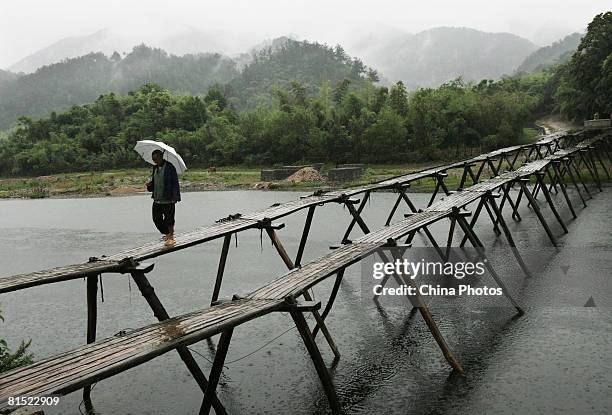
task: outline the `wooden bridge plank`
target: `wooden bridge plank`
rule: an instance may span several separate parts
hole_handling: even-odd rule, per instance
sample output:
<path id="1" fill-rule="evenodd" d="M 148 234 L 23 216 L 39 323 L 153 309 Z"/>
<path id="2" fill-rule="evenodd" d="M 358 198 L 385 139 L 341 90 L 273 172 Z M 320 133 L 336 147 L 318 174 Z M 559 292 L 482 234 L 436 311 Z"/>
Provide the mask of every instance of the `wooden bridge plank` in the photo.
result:
<path id="1" fill-rule="evenodd" d="M 303 199 L 288 202 L 271 207 L 258 212 L 248 213 L 232 220 L 218 223 L 188 232 L 175 235 L 176 244 L 172 247 L 166 247 L 161 241 L 156 241 L 137 247 L 109 255 L 99 257 L 104 261 L 110 261 L 105 269 L 100 263 L 96 269 L 99 272 L 111 272 L 116 270 L 110 262 L 123 260 L 129 258 L 139 261 L 152 258 L 199 244 L 259 226 L 258 221 L 265 219 L 277 219 L 311 206 L 328 203 L 337 202 L 343 198 L 357 195 L 369 191 L 388 188 L 437 175 L 450 169 L 463 167 L 467 163 L 484 159 L 502 154 L 511 154 L 521 150 L 559 140 L 562 135 L 554 134 L 543 138 L 535 143 L 508 147 L 466 160 L 449 164 L 433 167 L 383 180 L 369 185 L 346 189 L 342 189 L 317 195 L 313 195 Z M 14 291 L 38 285 L 73 279 L 86 275 L 91 266 L 90 264 L 78 264 L 9 277 L 0 278 L 0 293 Z"/>
<path id="2" fill-rule="evenodd" d="M 65 394 L 78 390 L 86 384 L 103 379 L 145 362 L 180 346 L 191 344 L 219 333 L 229 327 L 234 327 L 255 318 L 279 309 L 284 304 L 283 300 L 242 299 L 230 302 L 138 329 L 120 338 L 112 338 L 75 349 L 68 353 L 42 360 L 24 368 L 12 370 L 0 376 L 0 410 L 8 408 L 8 396 L 55 394 Z M 70 365 L 65 365 L 66 359 L 73 359 Z"/>

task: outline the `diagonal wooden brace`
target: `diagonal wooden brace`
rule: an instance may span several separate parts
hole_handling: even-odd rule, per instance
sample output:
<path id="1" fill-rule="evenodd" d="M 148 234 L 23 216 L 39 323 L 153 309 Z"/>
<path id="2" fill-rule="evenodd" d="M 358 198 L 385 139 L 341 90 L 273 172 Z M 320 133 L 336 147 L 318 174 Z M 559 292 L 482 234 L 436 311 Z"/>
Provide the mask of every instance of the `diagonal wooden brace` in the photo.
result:
<path id="1" fill-rule="evenodd" d="M 216 351 L 212 368 L 209 375 L 209 379 L 203 399 L 199 414 L 202 415 L 208 415 L 213 404 L 213 401 L 216 395 L 215 393 L 220 378 L 231 340 L 234 328 L 230 327 L 222 332 Z"/>
<path id="2" fill-rule="evenodd" d="M 155 293 L 153 288 L 146 277 L 145 273 L 150 271 L 154 265 L 139 264 L 132 269 L 125 271 L 130 273 L 133 280 L 134 280 L 143 296 L 152 310 L 155 316 L 160 322 L 170 318 L 167 312 L 159 299 Z M 187 347 L 183 346 L 179 346 L 176 350 L 192 375 L 197 382 L 203 392 L 205 393 L 208 385 L 208 381 Z M 227 414 L 226 410 L 216 396 L 215 394 L 211 399 L 212 404 L 217 414 Z"/>
<path id="3" fill-rule="evenodd" d="M 462 215 L 456 214 L 456 218 L 459 225 L 468 236 L 468 238 L 476 250 L 485 266 L 504 294 L 520 315 L 524 314 L 523 310 L 510 294 L 504 283 L 491 265 L 491 264 L 486 255 L 483 248 L 479 246 L 476 240 L 474 231 L 470 228 L 465 219 Z"/>
<path id="4" fill-rule="evenodd" d="M 273 228 L 267 226 L 265 229 L 279 255 L 289 270 L 294 269 L 295 266 Z M 323 319 L 317 310 L 313 310 L 312 314 L 317 324 L 320 328 L 336 358 L 340 357 L 339 351 Z M 307 301 L 312 301 L 312 297 L 306 289 L 302 294 Z"/>
<path id="5" fill-rule="evenodd" d="M 331 376 L 327 368 L 302 312 L 296 309 L 291 309 L 290 314 L 312 360 L 323 387 L 333 414 L 340 414 L 341 408 Z"/>
<path id="6" fill-rule="evenodd" d="M 544 172 L 538 172 L 535 174 L 546 200 L 550 208 L 557 220 L 560 224 L 567 235 L 568 230 L 560 215 L 555 206 L 552 200 L 552 198 L 547 188 L 544 183 Z"/>
<path id="7" fill-rule="evenodd" d="M 529 179 L 519 179 L 519 184 L 520 182 L 521 189 L 527 198 L 531 203 L 533 207 L 533 210 L 540 221 L 553 245 L 557 248 L 558 244 L 552 232 L 543 216 L 539 207 L 533 196 L 524 181 L 529 181 Z"/>
<path id="8" fill-rule="evenodd" d="M 355 224 L 358 223 L 363 230 L 362 224 L 365 224 L 362 219 L 360 215 L 364 208 L 370 196 L 370 192 L 366 191 L 357 210 L 356 211 L 353 205 L 358 201 L 355 199 L 347 198 L 343 198 L 341 201 L 349 210 L 352 216 L 352 219 L 343 236 L 342 241 L 348 240 L 351 232 Z"/>

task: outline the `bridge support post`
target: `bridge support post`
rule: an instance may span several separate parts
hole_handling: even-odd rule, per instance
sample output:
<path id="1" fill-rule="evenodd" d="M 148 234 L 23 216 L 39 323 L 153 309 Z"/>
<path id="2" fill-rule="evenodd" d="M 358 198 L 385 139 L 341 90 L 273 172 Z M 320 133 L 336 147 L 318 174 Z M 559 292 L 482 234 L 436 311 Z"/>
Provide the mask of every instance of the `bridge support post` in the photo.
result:
<path id="1" fill-rule="evenodd" d="M 512 217 L 515 220 L 520 219 L 518 220 L 522 220 L 518 212 L 518 210 L 520 206 L 521 198 L 522 200 L 523 190 L 521 186 L 515 202 L 515 206 L 513 206 L 513 210 Z M 511 186 L 510 184 L 510 188 L 514 186 L 514 182 L 513 181 Z"/>
<path id="2" fill-rule="evenodd" d="M 222 332 L 215 355 L 213 364 L 209 376 L 209 380 L 204 395 L 199 414 L 204 415 L 210 414 L 209 413 L 216 395 L 216 390 L 227 354 L 234 328 L 232 327 Z"/>
<path id="3" fill-rule="evenodd" d="M 427 238 L 435 249 L 440 257 L 443 258 L 444 254 L 441 249 L 437 242 L 429 230 L 427 226 L 425 226 L 422 228 Z"/>
<path id="4" fill-rule="evenodd" d="M 569 162 L 569 165 L 573 167 L 576 174 L 576 176 L 582 185 L 584 190 L 588 197 L 589 199 L 593 198 L 581 175 L 579 167 L 579 163 L 575 161 L 573 157 L 568 157 Z"/>
<path id="5" fill-rule="evenodd" d="M 557 164 L 557 169 L 553 169 L 555 174 L 552 180 L 551 186 L 550 184 L 549 186 L 549 192 L 552 188 L 552 183 L 561 183 L 561 181 L 565 182 L 565 177 L 567 173 L 567 166 L 563 165 L 562 164 L 562 159 L 557 158 L 557 159 L 552 160 L 551 165 Z"/>
<path id="6" fill-rule="evenodd" d="M 488 215 L 493 225 L 493 230 L 495 234 L 499 236 L 501 233 L 497 224 L 497 222 L 488 204 L 483 202 L 483 206 L 487 212 Z"/>
<path id="7" fill-rule="evenodd" d="M 406 280 L 403 275 L 394 274 L 404 285 L 413 287 L 414 291 L 417 295 L 408 297 L 413 306 L 413 310 L 417 308 L 432 335 L 450 366 L 460 375 L 464 375 L 464 371 L 458 360 L 454 356 L 444 337 L 440 331 L 425 302 L 419 292 L 414 280 L 410 279 Z M 393 240 L 388 240 L 386 247 L 392 247 L 396 246 L 396 242 Z M 384 262 L 389 262 L 389 260 L 383 252 L 380 252 L 381 258 Z M 394 253 L 392 253 L 394 260 L 400 258 Z"/>
<path id="8" fill-rule="evenodd" d="M 211 307 L 218 299 L 221 287 L 225 267 L 230 246 L 231 238 L 232 234 L 229 234 L 224 237 L 220 259 L 217 272 L 215 283 L 211 300 Z"/>
<path id="9" fill-rule="evenodd" d="M 558 244 L 553 234 L 544 218 L 538 205 L 533 196 L 530 192 L 525 182 L 530 180 L 527 178 L 523 179 L 519 179 L 520 186 L 523 193 L 524 193 L 528 200 L 533 205 L 533 209 L 545 230 L 547 234 L 553 245 L 557 248 Z"/>
<path id="10" fill-rule="evenodd" d="M 126 269 L 131 275 L 155 316 L 160 322 L 170 318 L 147 278 L 146 273 L 150 272 L 153 268 L 153 264 L 148 265 L 143 264 L 134 266 L 130 269 Z M 179 346 L 177 351 L 186 366 L 200 387 L 201 391 L 205 393 L 208 385 L 208 381 L 188 348 L 184 346 Z M 211 398 L 214 409 L 217 414 L 225 414 L 227 413 L 224 407 L 215 395 Z"/>
<path id="11" fill-rule="evenodd" d="M 289 256 L 275 231 L 273 227 L 269 224 L 264 224 L 265 230 L 277 252 L 289 270 L 295 269 L 295 265 Z M 312 313 L 317 324 L 320 328 L 336 358 L 340 358 L 340 353 L 328 329 L 325 324 L 323 319 L 317 310 L 313 308 Z M 312 297 L 306 289 L 302 295 L 306 301 L 313 301 Z"/>
<path id="12" fill-rule="evenodd" d="M 518 149 L 514 157 L 511 162 L 508 157 L 507 159 L 511 168 L 511 170 L 515 170 L 515 164 L 518 158 L 522 153 L 523 152 L 523 148 L 519 148 L 521 149 Z"/>
<path id="13" fill-rule="evenodd" d="M 566 157 L 562 159 L 565 167 L 564 171 L 568 173 L 569 177 L 575 188 L 583 204 L 584 208 L 588 207 L 587 206 L 586 202 L 583 196 L 579 186 L 573 173 L 570 164 L 571 162 L 568 157 Z"/>
<path id="14" fill-rule="evenodd" d="M 486 159 L 481 161 L 481 164 L 478 170 L 474 179 L 474 180 L 475 185 L 479 181 L 482 174 L 487 164 Z"/>
<path id="15" fill-rule="evenodd" d="M 557 160 L 552 160 L 552 167 L 555 174 L 555 178 L 559 183 L 562 193 L 575 220 L 577 216 L 566 189 L 566 184 L 560 171 L 559 168 L 561 161 Z"/>
<path id="16" fill-rule="evenodd" d="M 360 215 L 364 205 L 363 201 L 369 198 L 369 192 L 366 192 L 366 195 L 363 200 L 359 208 L 360 209 L 355 209 L 352 202 L 348 199 L 344 201 L 345 206 L 346 206 L 353 218 L 351 223 L 353 226 L 356 222 L 365 235 L 370 232 L 368 227 L 363 219 Z M 341 241 L 345 244 L 348 240 L 348 236 L 353 227 L 349 224 L 349 228 L 345 233 Z"/>
<path id="17" fill-rule="evenodd" d="M 345 205 L 348 209 L 352 216 L 351 221 L 344 234 L 342 238 L 343 242 L 348 240 L 351 232 L 356 222 L 362 229 L 367 227 L 364 222 L 360 215 L 364 208 L 370 196 L 370 192 L 366 191 L 359 206 L 357 210 L 354 207 L 352 202 L 349 198 L 345 198 L 343 201 Z"/>
<path id="18" fill-rule="evenodd" d="M 484 251 L 476 237 L 474 231 L 470 229 L 468 224 L 464 217 L 459 210 L 460 209 L 454 208 L 454 214 L 459 225 L 465 233 L 485 265 L 485 266 L 504 294 L 520 315 L 524 315 L 524 312 L 517 302 L 513 299 L 504 283 L 491 265 Z"/>
<path id="19" fill-rule="evenodd" d="M 425 302 L 419 292 L 414 281 L 409 278 L 407 282 L 402 275 L 398 275 L 394 273 L 394 276 L 400 285 L 404 285 L 413 287 L 417 295 L 408 297 L 413 306 L 413 310 L 417 308 L 434 339 L 437 343 L 447 361 L 456 372 L 463 375 L 464 371 L 460 364 L 453 354 L 440 331 L 431 314 Z M 386 247 L 393 247 L 397 246 L 397 242 L 391 239 L 387 243 Z M 384 262 L 389 262 L 389 259 L 382 250 L 379 254 Z M 389 277 L 389 276 L 381 281 L 381 285 L 384 287 Z M 438 247 L 438 253 L 443 257 L 443 253 Z M 376 294 L 373 301 L 378 301 Z M 393 254 L 395 259 L 399 258 L 397 255 Z M 411 245 L 404 247 L 408 249 Z"/>
<path id="20" fill-rule="evenodd" d="M 402 199 L 401 200 L 401 195 L 398 195 L 398 196 L 387 218 L 385 222 L 385 226 L 389 226 L 392 219 Z M 399 192 L 399 189 L 396 190 Z"/>
<path id="21" fill-rule="evenodd" d="M 337 272 L 335 282 L 324 310 L 321 316 L 322 320 L 324 321 L 331 310 L 332 307 L 338 292 L 345 272 L 345 268 L 343 268 Z M 313 338 L 315 338 L 320 328 L 318 322 L 312 332 Z"/>
<path id="22" fill-rule="evenodd" d="M 566 234 L 568 233 L 568 230 L 562 219 L 553 202 L 550 194 L 543 180 L 544 176 L 544 172 L 536 172 L 536 178 L 539 183 L 546 200 L 548 203 L 554 215 Z"/>
<path id="23" fill-rule="evenodd" d="M 444 191 L 445 195 L 449 195 L 450 193 L 444 182 L 444 178 L 448 176 L 448 174 L 444 172 L 440 172 L 435 175 L 436 185 L 436 186 L 432 195 L 427 205 L 427 207 L 431 206 L 434 202 L 435 198 L 441 188 Z"/>
<path id="24" fill-rule="evenodd" d="M 404 200 L 412 212 L 418 212 L 415 206 L 412 202 L 408 197 L 405 190 L 411 185 L 405 184 L 403 185 L 396 185 L 396 189 L 398 193 L 398 197 L 385 223 L 385 226 L 389 226 L 390 223 L 398 207 L 401 200 Z"/>
<path id="25" fill-rule="evenodd" d="M 459 185 L 457 189 L 458 190 L 462 190 L 464 186 L 467 179 L 468 173 L 468 167 L 469 163 L 465 163 L 463 167 L 462 177 L 461 177 Z"/>
<path id="26" fill-rule="evenodd" d="M 87 300 L 87 344 L 95 342 L 96 337 L 97 315 L 97 295 L 99 274 L 95 274 L 86 276 L 87 292 L 86 296 Z M 87 413 L 91 413 L 93 410 L 93 405 L 91 399 L 91 385 L 86 385 L 83 390 L 83 402 Z"/>
<path id="27" fill-rule="evenodd" d="M 446 249 L 446 250 L 442 258 L 445 262 L 449 259 L 450 255 L 450 251 L 453 239 L 455 228 L 456 223 L 456 219 L 454 217 L 450 217 L 450 226 L 447 240 Z"/>
<path id="28" fill-rule="evenodd" d="M 487 165 L 488 165 L 491 172 L 492 177 L 496 176 L 498 175 L 499 167 L 501 166 L 501 162 L 502 160 L 500 158 L 500 162 L 497 169 L 493 162 L 495 161 L 495 159 L 487 158 Z"/>
<path id="29" fill-rule="evenodd" d="M 300 267 L 305 247 L 308 237 L 313 218 L 316 205 L 313 205 L 309 207 L 306 218 L 300 242 L 294 263 L 295 267 Z"/>
<path id="30" fill-rule="evenodd" d="M 555 193 L 556 194 L 560 193 L 557 187 L 557 183 L 556 179 L 551 173 L 549 168 L 547 166 L 545 169 L 545 173 L 548 177 L 550 181 L 550 186 L 549 184 L 548 190 L 549 192 L 554 189 Z"/>
<path id="31" fill-rule="evenodd" d="M 336 414 L 340 413 L 341 408 L 331 376 L 327 368 L 302 312 L 289 304 L 289 312 L 312 360 L 327 397 L 332 413 Z M 311 312 L 318 312 L 314 307 Z"/>
<path id="32" fill-rule="evenodd" d="M 531 159 L 532 154 L 533 154 L 535 149 L 537 145 L 535 144 L 533 144 L 530 148 L 529 153 L 526 155 L 525 160 L 526 161 L 530 161 Z"/>
<path id="33" fill-rule="evenodd" d="M 608 179 L 609 181 L 610 177 L 610 174 L 602 158 L 601 159 L 600 151 L 596 151 L 599 149 L 594 148 L 594 151 L 591 153 L 594 153 L 596 159 L 598 160 Z M 605 142 L 604 145 L 600 146 L 601 151 L 607 151 L 605 147 Z M 595 160 L 594 163 L 595 165 Z"/>
<path id="34" fill-rule="evenodd" d="M 472 168 L 472 167 L 476 165 L 473 163 L 467 165 L 467 170 L 473 185 L 477 184 L 478 182 L 478 180 L 473 171 Z"/>
<path id="35" fill-rule="evenodd" d="M 602 191 L 602 189 L 596 169 L 593 172 L 592 166 L 589 161 L 587 155 L 585 158 L 585 153 L 589 152 L 590 151 L 586 149 L 582 149 L 578 151 L 580 158 L 584 165 L 587 169 L 593 180 L 596 184 L 599 190 Z"/>
<path id="36" fill-rule="evenodd" d="M 595 178 L 596 183 L 601 193 L 602 190 L 603 191 L 601 184 L 601 178 L 600 180 L 598 169 L 593 156 L 593 151 L 594 153 L 595 147 L 590 145 L 584 154 L 587 160 L 587 164 L 590 162 Z"/>
<path id="37" fill-rule="evenodd" d="M 491 192 L 488 192 L 485 196 L 493 211 L 495 213 L 507 240 L 516 259 L 525 275 L 529 278 L 531 277 L 531 273 L 529 271 L 520 254 L 513 238 L 505 220 L 502 215 L 502 211 L 497 205 L 493 196 Z"/>
<path id="38" fill-rule="evenodd" d="M 518 212 L 518 209 L 511 197 L 510 194 L 511 187 L 512 187 L 510 183 L 509 183 L 504 186 L 502 184 L 501 189 L 504 194 L 504 195 L 500 203 L 500 211 L 504 212 L 503 211 L 504 203 L 507 199 L 513 211 L 513 216 L 512 216 L 515 220 L 520 222 L 522 220 Z"/>
<path id="39" fill-rule="evenodd" d="M 484 198 L 480 198 L 479 202 L 475 211 L 469 224 L 470 228 L 474 227 L 479 217 L 483 207 L 484 203 L 485 203 Z M 468 239 L 468 238 L 467 234 L 465 234 L 460 243 L 459 247 L 464 247 Z"/>

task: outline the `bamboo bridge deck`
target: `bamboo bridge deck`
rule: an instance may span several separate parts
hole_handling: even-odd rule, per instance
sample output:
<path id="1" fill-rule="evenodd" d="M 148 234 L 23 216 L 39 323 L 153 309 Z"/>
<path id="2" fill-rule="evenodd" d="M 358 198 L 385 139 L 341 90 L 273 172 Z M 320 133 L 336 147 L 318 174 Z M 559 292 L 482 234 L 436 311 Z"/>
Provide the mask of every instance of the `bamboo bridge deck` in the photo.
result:
<path id="1" fill-rule="evenodd" d="M 215 224 L 176 235 L 176 245 L 168 249 L 162 242 L 156 241 L 113 254 L 90 258 L 88 262 L 63 266 L 56 268 L 0 278 L 0 294 L 38 285 L 80 278 L 96 272 L 113 272 L 128 260 L 143 261 L 246 230 L 260 228 L 263 221 L 272 221 L 304 209 L 331 203 L 342 203 L 354 196 L 377 190 L 392 189 L 420 180 L 437 177 L 449 170 L 468 167 L 478 162 L 483 163 L 498 158 L 502 160 L 528 151 L 539 153 L 541 148 L 548 152 L 552 151 L 551 145 L 556 145 L 564 135 L 557 133 L 545 137 L 534 143 L 501 149 L 463 161 L 422 170 L 398 176 L 368 185 L 322 193 L 316 192 L 312 195 L 297 200 L 275 205 L 257 212 L 234 215 L 221 219 Z M 479 180 L 479 175 L 474 177 L 475 182 Z M 568 135 L 566 137 L 572 138 L 575 136 Z"/>
<path id="2" fill-rule="evenodd" d="M 319 330 L 324 336 L 327 343 L 338 358 L 340 354 L 324 321 L 333 304 L 346 268 L 383 247 L 398 246 L 398 240 L 407 237 L 407 243 L 421 229 L 439 250 L 427 227 L 446 218 L 451 221 L 451 236 L 455 223 L 459 225 L 468 241 L 475 247 L 484 248 L 472 227 L 484 207 L 498 231 L 504 235 L 511 247 L 516 247 L 502 214 L 505 201 L 511 205 L 513 218 L 521 220 L 518 210 L 522 195 L 526 197 L 553 244 L 558 243 L 538 205 L 537 194 L 541 192 L 556 218 L 567 232 L 550 196 L 551 190 L 561 191 L 575 216 L 575 212 L 566 192 L 568 176 L 585 204 L 578 182 L 586 193 L 588 188 L 580 176 L 580 168 L 586 168 L 597 186 L 602 189 L 597 160 L 603 173 L 609 176 L 600 155 L 608 153 L 609 132 L 589 137 L 587 133 L 557 134 L 545 137 L 536 143 L 505 148 L 467 160 L 403 175 L 365 186 L 312 195 L 298 200 L 276 205 L 258 212 L 228 217 L 212 225 L 179 235 L 176 247 L 168 249 L 156 242 L 78 264 L 25 274 L 0 278 L 0 294 L 39 285 L 86 277 L 88 305 L 87 345 L 0 375 L 0 411 L 15 409 L 7 403 L 10 396 L 62 395 L 83 389 L 85 405 L 91 407 L 90 385 L 173 350 L 177 351 L 204 393 L 200 413 L 207 413 L 213 406 L 217 414 L 226 412 L 216 395 L 216 389 L 234 328 L 245 322 L 272 312 L 289 311 L 316 369 L 333 412 L 338 413 L 341 407 L 330 375 L 314 339 Z M 224 241 L 211 307 L 171 319 L 145 276 L 154 266 L 142 261 L 222 237 Z M 289 271 L 253 291 L 225 302 L 217 301 L 231 235 L 249 229 L 264 229 Z M 130 273 L 159 322 L 136 330 L 120 338 L 95 339 L 98 276 L 103 273 Z M 323 257 L 302 265 L 301 260 L 315 208 L 328 203 L 342 203 L 348 208 L 352 221 L 339 246 Z M 371 231 L 360 214 L 371 191 L 394 188 L 399 194 L 385 227 Z M 295 260 L 290 258 L 276 232 L 280 227 L 272 221 L 306 208 L 308 214 Z M 186 346 L 221 333 L 210 375 L 206 378 Z M 418 309 L 450 366 L 459 373 L 463 372 L 421 297 L 411 300 Z M 429 205 L 417 211 L 404 190 L 411 182 L 432 177 L 437 183 Z M 318 312 L 322 303 L 312 301 L 307 289 L 334 275 L 337 279 L 322 314 Z M 458 192 L 450 192 L 443 182 L 447 172 L 452 169 L 464 169 Z M 518 313 L 523 312 L 493 268 L 488 264 L 488 270 Z M 405 201 L 411 211 L 407 218 L 388 224 L 401 201 Z M 347 239 L 355 224 L 365 235 L 353 240 Z M 314 330 L 310 330 L 303 313 L 312 313 L 316 323 Z M 509 189 L 518 183 L 519 195 L 513 200 Z M 489 180 L 479 181 L 485 169 L 491 170 Z M 446 196 L 436 202 L 435 196 L 441 189 Z M 477 209 L 470 213 L 466 208 L 477 201 Z M 514 250 L 517 261 L 524 268 L 519 252 Z M 503 162 L 512 171 L 500 172 Z M 364 194 L 361 203 L 352 197 Z M 536 179 L 532 190 L 529 185 L 532 177 Z M 503 198 L 499 204 L 495 200 L 497 195 Z M 464 188 L 470 178 L 473 185 Z M 514 169 L 521 155 L 521 165 Z M 484 249 L 478 252 L 485 259 Z M 465 219 L 471 215 L 471 223 Z"/>

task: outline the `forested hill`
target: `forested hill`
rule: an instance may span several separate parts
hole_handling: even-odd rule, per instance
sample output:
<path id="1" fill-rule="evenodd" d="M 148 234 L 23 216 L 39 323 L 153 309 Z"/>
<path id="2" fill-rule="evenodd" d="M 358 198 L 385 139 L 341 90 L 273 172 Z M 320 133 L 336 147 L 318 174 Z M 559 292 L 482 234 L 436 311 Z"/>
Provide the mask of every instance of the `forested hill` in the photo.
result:
<path id="1" fill-rule="evenodd" d="M 402 80 L 409 90 L 419 86 L 436 86 L 461 76 L 466 80 L 497 79 L 503 74 L 510 74 L 535 47 L 529 41 L 510 34 L 486 33 L 464 28 L 438 28 L 396 39 L 373 40 L 353 59 L 339 46 L 333 48 L 314 42 L 298 41 L 283 37 L 233 58 L 218 54 L 172 55 L 163 50 L 140 45 L 126 55 L 93 53 L 42 67 L 33 73 L 19 76 L 9 73 L 0 73 L 0 129 L 7 129 L 22 116 L 40 117 L 94 100 L 100 95 L 109 92 L 124 94 L 147 83 L 155 83 L 173 92 L 188 92 L 194 94 L 205 94 L 213 84 L 222 84 L 231 104 L 238 109 L 249 109 L 261 104 L 267 105 L 274 100 L 275 88 L 288 88 L 294 80 L 304 86 L 306 94 L 318 93 L 320 85 L 329 84 L 332 88 L 337 83 L 346 79 L 350 82 L 349 89 L 359 88 L 367 78 L 378 79 L 378 75 L 370 71 L 361 60 L 380 71 L 383 80 L 392 81 Z"/>
<path id="2" fill-rule="evenodd" d="M 350 59 L 339 46 L 333 49 L 321 44 L 295 41 L 284 38 L 261 50 L 253 52 L 242 72 L 238 71 L 235 61 L 219 54 L 204 54 L 177 56 L 169 54 L 162 50 L 140 45 L 123 58 L 116 53 L 109 57 L 101 53 L 93 53 L 43 67 L 32 74 L 24 75 L 0 84 L 0 129 L 6 128 L 22 116 L 44 116 L 50 113 L 95 100 L 99 95 L 109 92 L 124 94 L 147 83 L 155 83 L 173 92 L 187 92 L 195 95 L 204 94 L 214 84 L 229 85 L 225 88 L 232 104 L 239 108 L 250 108 L 260 104 L 268 104 L 272 101 L 274 86 L 287 87 L 293 80 L 302 83 L 308 93 L 315 93 L 324 82 L 328 81 L 332 84 L 345 79 L 351 81 L 351 87 L 357 87 L 363 80 L 366 69 L 359 59 Z"/>
<path id="3" fill-rule="evenodd" d="M 22 116 L 41 116 L 75 105 L 93 101 L 100 95 L 107 92 L 118 92 L 123 94 L 136 89 L 148 82 L 155 82 L 175 92 L 205 93 L 210 86 L 219 83 L 226 83 L 238 74 L 234 61 L 219 54 L 205 54 L 177 56 L 171 55 L 162 50 L 141 45 L 134 48 L 132 52 L 123 57 L 116 53 L 109 57 L 101 53 L 92 53 L 78 58 L 68 59 L 63 62 L 42 67 L 34 73 L 17 77 L 11 81 L 0 83 L 0 129 L 5 128 Z"/>
<path id="4" fill-rule="evenodd" d="M 577 48 L 583 35 L 579 33 L 573 33 L 558 41 L 548 46 L 538 49 L 529 55 L 517 69 L 517 72 L 532 72 L 569 59 L 571 55 Z"/>
<path id="5" fill-rule="evenodd" d="M 467 153 L 519 143 L 524 137 L 524 128 L 538 115 L 555 111 L 570 119 L 582 120 L 596 113 L 607 114 L 612 106 L 612 67 L 612 11 L 595 16 L 577 50 L 567 62 L 536 73 L 470 83 L 454 80 L 435 89 L 425 88 L 409 93 L 401 81 L 390 87 L 376 85 L 370 79 L 361 81 L 365 67 L 345 56 L 340 48 L 334 49 L 308 44 L 289 44 L 280 49 L 278 55 L 261 53 L 235 82 L 234 88 L 255 88 L 247 93 L 252 97 L 262 92 L 256 86 L 275 78 L 298 80 L 276 90 L 272 106 L 238 111 L 228 105 L 228 97 L 222 88 L 211 88 L 203 97 L 173 93 L 159 86 L 148 84 L 126 95 L 104 94 L 91 103 L 35 120 L 25 117 L 0 142 L 0 175 L 36 175 L 70 171 L 86 171 L 141 165 L 142 161 L 132 149 L 137 140 L 154 138 L 174 146 L 190 166 L 252 164 L 265 165 L 321 161 L 378 163 L 437 160 L 450 157 L 458 158 Z M 289 67 L 292 71 L 282 72 L 294 53 L 312 57 Z M 92 54 L 85 61 L 96 68 L 97 58 L 110 67 L 116 62 Z M 330 85 L 323 79 L 346 76 L 356 81 L 343 81 Z M 322 81 L 317 94 L 307 94 L 316 81 Z M 324 77 L 311 77 L 325 67 Z"/>
<path id="6" fill-rule="evenodd" d="M 339 45 L 334 48 L 316 43 L 302 42 L 284 38 L 282 43 L 274 42 L 272 47 L 265 48 L 253 54 L 251 63 L 245 66 L 242 72 L 229 83 L 228 93 L 230 100 L 237 109 L 253 108 L 259 105 L 269 105 L 275 98 L 275 89 L 284 89 L 290 87 L 293 82 L 297 82 L 304 88 L 307 95 L 317 94 L 321 86 L 327 83 L 331 86 L 335 86 L 339 82 L 348 80 L 353 88 L 364 86 L 366 74 L 376 78 L 376 74 L 365 66 L 359 59 L 349 57 Z"/>

